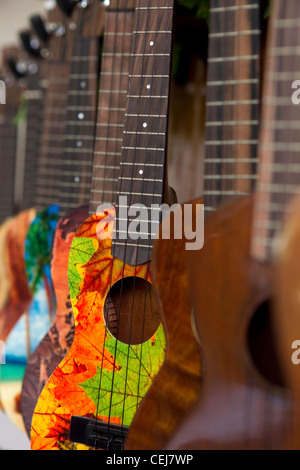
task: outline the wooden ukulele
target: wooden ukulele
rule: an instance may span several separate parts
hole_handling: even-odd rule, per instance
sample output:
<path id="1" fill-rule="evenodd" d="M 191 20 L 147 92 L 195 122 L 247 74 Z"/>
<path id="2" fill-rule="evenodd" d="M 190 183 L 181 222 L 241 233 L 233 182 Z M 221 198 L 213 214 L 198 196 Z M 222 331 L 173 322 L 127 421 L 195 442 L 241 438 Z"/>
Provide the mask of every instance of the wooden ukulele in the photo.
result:
<path id="1" fill-rule="evenodd" d="M 126 95 L 127 91 L 130 50 L 128 38 L 132 33 L 133 26 L 132 19 L 132 8 L 128 4 L 128 11 L 120 12 L 121 6 L 116 3 L 116 12 L 105 13 L 106 17 L 105 31 L 106 37 L 103 47 L 101 68 L 100 97 L 96 126 L 95 147 L 88 142 L 94 138 L 88 134 L 94 130 L 95 115 L 89 119 L 91 123 L 90 132 L 86 124 L 83 128 L 78 122 L 78 130 L 74 129 L 74 119 L 70 119 L 69 132 L 66 139 L 68 153 L 75 147 L 77 164 L 75 177 L 87 180 L 88 174 L 92 172 L 91 163 L 87 156 L 91 151 L 94 155 L 92 189 L 102 193 L 103 200 L 112 204 L 112 199 L 117 183 L 121 145 Z M 77 207 L 81 203 L 87 202 L 90 184 L 86 182 L 75 200 L 75 190 L 70 192 L 73 199 L 67 200 L 66 189 L 61 195 L 61 205 L 64 210 L 73 206 L 78 208 L 67 211 L 66 215 L 60 219 L 54 235 L 51 265 L 51 273 L 54 285 L 57 303 L 56 315 L 53 324 L 44 338 L 29 359 L 24 376 L 21 400 L 21 410 L 28 434 L 30 433 L 32 416 L 39 396 L 47 381 L 51 375 L 70 349 L 74 336 L 74 321 L 68 283 L 68 259 L 71 243 L 77 229 L 88 216 L 88 205 Z M 82 83 L 86 84 L 83 90 L 85 95 L 79 96 L 78 109 L 82 106 L 83 96 L 87 96 L 93 99 L 91 91 L 94 87 L 88 84 L 95 76 L 87 73 L 91 66 L 88 62 L 86 53 L 82 60 L 81 74 L 78 73 L 78 60 L 74 62 L 72 96 Z M 93 19 L 94 24 L 103 24 L 103 9 L 96 15 L 87 10 L 86 14 L 84 30 L 91 34 L 91 27 L 89 17 Z M 107 141 L 114 149 L 115 155 L 111 156 L 106 160 Z M 82 138 L 84 145 L 77 147 L 78 138 Z M 118 34 L 119 40 L 114 42 L 114 34 Z M 95 53 L 90 54 L 94 63 Z M 110 104 L 113 103 L 114 109 L 110 111 Z M 72 109 L 74 105 L 74 96 L 72 102 Z"/>
<path id="2" fill-rule="evenodd" d="M 253 187 L 256 165 L 259 112 L 260 44 L 260 16 L 257 1 L 232 2 L 231 8 L 224 12 L 222 8 L 223 2 L 212 2 L 210 23 L 206 115 L 206 139 L 204 169 L 204 196 L 206 216 L 215 210 L 224 202 L 236 195 L 250 193 Z M 175 239 L 173 231 L 169 240 L 159 239 L 154 246 L 151 266 L 155 286 L 158 291 L 158 300 L 167 335 L 167 350 L 165 362 L 140 407 L 129 430 L 126 449 L 163 449 L 168 440 L 199 395 L 205 374 L 200 346 L 194 332 L 189 288 L 188 255 L 185 246 L 187 238 Z M 179 213 L 184 227 L 184 204 L 167 222 L 174 229 L 174 223 Z M 200 199 L 189 203 L 193 205 L 193 220 L 196 220 L 196 207 L 204 201 Z M 180 286 L 179 291 L 174 299 L 174 285 Z M 225 33 L 235 30 L 234 36 Z M 238 56 L 240 60 L 233 60 Z M 253 57 L 250 63 L 249 56 Z"/>
<path id="3" fill-rule="evenodd" d="M 300 14 L 299 4 L 293 0 L 284 5 L 279 1 L 273 2 L 268 42 L 268 58 L 264 89 L 259 150 L 259 177 L 256 192 L 252 197 L 239 199 L 227 204 L 205 221 L 205 247 L 190 259 L 190 278 L 196 328 L 201 341 L 205 376 L 201 393 L 196 404 L 168 443 L 167 449 L 281 449 L 286 447 L 286 440 L 290 433 L 293 411 L 290 391 L 287 386 L 279 359 L 279 335 L 275 327 L 275 317 L 278 282 L 277 244 L 279 240 L 276 236 L 281 227 L 281 220 L 287 203 L 292 195 L 299 190 L 299 177 L 296 171 L 297 145 L 296 129 L 299 118 L 299 110 L 291 101 L 291 79 L 297 72 L 294 49 L 298 44 L 298 25 Z M 200 282 L 205 295 L 200 297 L 196 294 Z"/>
<path id="4" fill-rule="evenodd" d="M 298 329 L 299 321 L 298 317 L 299 307 L 299 300 L 297 295 L 299 282 L 299 270 L 297 261 L 299 250 L 299 213 L 300 201 L 298 195 L 287 204 L 283 218 L 282 216 L 283 224 L 282 231 L 280 234 L 276 260 L 278 265 L 275 279 L 277 286 L 275 300 L 275 325 L 281 366 L 286 381 L 291 392 L 292 408 L 290 427 L 289 432 L 285 440 L 285 449 L 298 450 L 300 446 L 299 425 L 300 416 L 299 395 L 300 386 L 299 375 L 299 340 Z"/>
<path id="5" fill-rule="evenodd" d="M 26 113 L 17 126 L 18 131 L 17 136 L 20 140 L 15 160 L 15 164 L 13 204 L 15 216 L 11 220 L 10 229 L 5 238 L 5 248 L 8 268 L 10 272 L 10 293 L 1 306 L 0 320 L 1 324 L 1 339 L 6 341 L 7 361 L 1 372 L 1 392 L 5 411 L 18 426 L 24 431 L 22 419 L 19 413 L 19 396 L 21 392 L 21 369 L 25 368 L 26 358 L 42 338 L 51 322 L 51 312 L 54 301 L 51 285 L 51 281 L 43 271 L 42 264 L 46 264 L 53 228 L 57 219 L 56 211 L 50 211 L 47 217 L 38 215 L 33 207 L 35 196 L 36 181 L 35 180 L 45 147 L 43 140 L 42 130 L 51 123 L 48 113 L 51 109 L 51 102 L 49 98 L 52 88 L 47 86 L 51 79 L 51 70 L 58 58 L 54 56 L 57 51 L 56 47 L 64 38 L 54 37 L 49 46 L 49 57 L 47 61 L 27 59 L 31 66 L 35 65 L 37 72 L 32 76 L 29 72 L 25 77 L 21 77 L 26 86 L 22 92 L 22 98 L 26 104 Z M 17 381 L 20 387 L 14 397 L 4 382 L 14 382 L 13 387 L 17 389 Z M 49 19 L 60 21 L 62 16 L 55 10 L 49 14 Z M 25 261 L 24 252 L 29 251 L 28 242 L 29 238 L 32 243 L 31 250 L 33 258 L 29 259 L 27 254 Z M 33 230 L 32 226 L 36 229 L 39 219 L 41 222 L 38 230 Z M 46 234 L 42 232 L 45 227 L 49 230 Z M 58 65 L 56 73 L 62 71 Z M 56 111 L 60 110 L 58 101 Z"/>
<path id="6" fill-rule="evenodd" d="M 96 101 L 98 80 L 99 42 L 103 29 L 104 10 L 99 1 L 95 0 L 85 9 L 78 8 L 73 12 L 72 19 L 66 18 L 67 24 L 73 25 L 66 42 L 71 55 L 68 76 L 63 79 L 68 84 L 66 123 L 64 133 L 62 138 L 60 155 L 56 162 L 52 160 L 47 162 L 47 167 L 42 169 L 42 179 L 48 174 L 53 176 L 49 187 L 51 198 L 55 196 L 59 202 L 59 214 L 67 212 L 81 204 L 86 203 L 88 198 L 93 151 L 95 121 L 96 117 Z M 60 354 L 61 360 L 72 343 L 74 325 L 67 288 L 62 296 L 61 287 L 67 277 L 67 272 L 62 274 L 61 267 L 66 256 L 63 251 L 62 246 L 67 252 L 70 235 L 67 230 L 77 228 L 81 220 L 79 216 L 84 217 L 87 213 L 84 208 L 79 209 L 77 216 L 68 214 L 64 220 L 59 222 L 54 241 L 42 224 L 44 219 L 48 220 L 52 212 L 53 205 L 40 213 L 28 234 L 28 244 L 31 252 L 35 253 L 40 233 L 44 239 L 51 240 L 51 246 L 47 246 L 48 257 L 41 260 L 40 269 L 48 275 L 55 297 L 55 318 L 52 318 L 31 355 L 28 359 L 23 381 L 21 397 L 21 410 L 27 433 L 30 433 L 31 418 L 40 392 L 48 377 L 51 372 L 51 355 L 57 356 L 59 342 L 58 337 L 61 333 L 61 347 Z M 49 329 L 51 338 L 55 339 L 55 348 L 49 348 Z M 57 267 L 50 272 L 50 257 Z M 40 350 L 45 360 L 41 368 L 40 359 Z M 38 264 L 33 259 L 35 267 Z"/>
<path id="7" fill-rule="evenodd" d="M 107 215 L 109 219 L 108 227 L 104 224 L 104 233 L 112 234 L 114 220 L 120 222 L 120 208 L 116 193 L 117 208 L 111 207 L 102 212 L 97 212 L 84 222 L 77 231 L 72 243 L 69 260 L 69 284 L 76 325 L 74 341 L 68 354 L 49 379 L 39 398 L 32 420 L 31 440 L 33 449 L 68 448 L 123 448 L 127 430 L 141 399 L 151 384 L 163 361 L 165 337 L 150 291 L 151 274 L 149 268 L 152 242 L 151 237 L 135 242 L 129 239 L 106 240 L 100 240 L 97 235 L 97 229 Z M 163 196 L 171 55 L 172 35 L 173 2 L 169 0 L 155 2 L 150 9 L 147 1 L 140 0 L 136 7 L 136 16 L 132 44 L 130 78 L 125 117 L 119 187 L 119 196 L 128 195 L 130 203 L 143 203 L 148 209 L 153 202 L 160 204 Z M 107 139 L 106 158 L 114 157 L 116 141 Z M 101 201 L 101 186 L 100 195 L 94 190 L 93 210 Z M 114 112 L 115 105 L 109 109 Z"/>

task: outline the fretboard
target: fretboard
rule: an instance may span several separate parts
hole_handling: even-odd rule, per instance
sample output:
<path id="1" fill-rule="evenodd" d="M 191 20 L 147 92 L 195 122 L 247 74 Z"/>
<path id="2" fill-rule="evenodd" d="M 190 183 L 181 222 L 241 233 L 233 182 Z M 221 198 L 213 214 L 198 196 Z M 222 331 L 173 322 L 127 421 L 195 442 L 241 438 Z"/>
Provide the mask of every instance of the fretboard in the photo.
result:
<path id="1" fill-rule="evenodd" d="M 15 166 L 17 132 L 17 127 L 13 124 L 13 120 L 17 114 L 19 98 L 21 94 L 21 89 L 16 82 L 15 84 L 7 85 L 6 91 L 7 95 L 7 105 L 1 105 L 0 124 L 0 140 L 1 144 L 0 151 L 0 163 L 1 167 L 0 178 L 0 223 L 1 223 L 15 212 L 14 203 L 14 188 Z"/>
<path id="2" fill-rule="evenodd" d="M 281 228 L 284 215 L 288 203 L 294 194 L 300 190 L 300 159 L 299 155 L 300 137 L 300 105 L 292 103 L 292 93 L 297 90 L 292 89 L 292 83 L 300 77 L 300 69 L 298 55 L 300 48 L 300 3 L 295 0 L 289 0 L 285 2 L 274 0 L 272 4 L 272 11 L 268 49 L 268 60 L 264 90 L 262 118 L 259 153 L 260 164 L 253 222 L 252 255 L 255 259 L 262 261 L 268 261 L 272 258 L 276 236 Z"/>
<path id="3" fill-rule="evenodd" d="M 69 62 L 64 63 L 52 63 L 49 67 L 48 85 L 45 100 L 45 107 L 43 129 L 40 156 L 38 160 L 38 167 L 35 187 L 34 206 L 38 211 L 43 210 L 48 206 L 54 204 L 59 204 L 60 200 L 58 188 L 59 187 L 61 166 L 62 162 L 66 117 L 67 97 L 69 85 Z"/>
<path id="4" fill-rule="evenodd" d="M 21 161 L 16 162 L 14 191 L 15 195 L 14 199 L 14 203 L 17 212 L 28 209 L 33 206 L 34 194 L 40 149 L 40 145 L 43 122 L 43 108 L 46 89 L 44 84 L 46 81 L 42 79 L 40 71 L 36 76 L 29 78 L 27 90 L 23 94 L 23 98 L 26 103 L 26 115 L 24 119 L 19 125 L 20 133 L 24 132 L 25 141 L 20 142 L 25 151 L 19 155 Z"/>
<path id="5" fill-rule="evenodd" d="M 213 211 L 223 203 L 235 196 L 250 193 L 254 187 L 256 175 L 257 153 L 259 120 L 260 74 L 260 13 L 259 0 L 211 0 L 207 89 L 206 136 L 204 174 L 204 185 L 205 207 L 206 213 Z"/>
<path id="6" fill-rule="evenodd" d="M 115 227 L 116 238 L 113 242 L 112 252 L 116 257 L 129 264 L 135 265 L 144 263 L 151 259 L 151 250 L 159 222 L 156 214 L 163 201 L 169 98 L 173 18 L 173 0 L 153 0 L 150 7 L 148 0 L 138 0 L 136 10 L 136 20 L 133 34 L 132 59 L 129 77 L 130 79 L 127 100 L 125 117 L 118 196 L 117 213 Z M 140 227 L 138 241 L 133 238 L 130 228 L 132 218 L 125 216 L 129 207 L 136 204 L 141 205 L 148 211 L 149 224 L 144 221 Z M 152 216 L 156 219 L 156 225 L 149 223 Z M 152 210 L 151 205 L 156 205 L 156 209 Z M 137 213 L 133 218 L 142 215 Z"/>
<path id="7" fill-rule="evenodd" d="M 117 194 L 120 169 L 120 162 L 123 134 L 130 61 L 133 26 L 136 0 L 114 0 L 106 10 L 105 30 L 102 56 L 98 112 L 95 145 L 90 210 L 91 214 L 96 213 L 99 206 L 104 203 L 115 205 L 117 201 Z"/>
<path id="8" fill-rule="evenodd" d="M 99 59 L 99 38 L 85 38 L 79 37 L 74 39 L 74 45 L 70 65 L 69 86 L 67 102 L 66 123 L 63 145 L 62 163 L 57 180 L 57 190 L 59 194 L 61 215 L 71 209 L 89 203 L 93 160 L 96 115 Z"/>

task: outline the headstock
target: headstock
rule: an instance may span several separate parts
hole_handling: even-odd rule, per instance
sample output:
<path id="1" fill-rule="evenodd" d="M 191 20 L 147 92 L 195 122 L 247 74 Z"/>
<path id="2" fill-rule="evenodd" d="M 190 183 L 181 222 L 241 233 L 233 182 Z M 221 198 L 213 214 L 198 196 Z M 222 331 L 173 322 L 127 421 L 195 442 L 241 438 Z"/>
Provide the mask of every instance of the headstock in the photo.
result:
<path id="1" fill-rule="evenodd" d="M 106 0 L 56 0 L 56 2 L 58 7 L 68 20 L 68 26 L 71 31 L 79 33 L 84 37 L 99 37 L 102 35 L 104 28 L 104 14 L 105 8 L 109 2 Z"/>

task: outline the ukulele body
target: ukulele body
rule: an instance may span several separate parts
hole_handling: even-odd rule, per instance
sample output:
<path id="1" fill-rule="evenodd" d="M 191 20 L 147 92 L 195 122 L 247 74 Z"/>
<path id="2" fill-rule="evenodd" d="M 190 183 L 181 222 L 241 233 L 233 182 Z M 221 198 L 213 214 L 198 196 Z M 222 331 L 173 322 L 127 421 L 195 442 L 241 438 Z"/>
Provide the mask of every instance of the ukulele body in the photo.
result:
<path id="1" fill-rule="evenodd" d="M 76 231 L 80 225 L 88 217 L 88 207 L 84 206 L 71 211 L 65 216 L 59 220 L 55 230 L 51 252 L 51 275 L 56 301 L 56 309 L 54 321 L 43 339 L 28 360 L 24 376 L 21 397 L 21 410 L 26 430 L 29 436 L 30 434 L 32 417 L 40 394 L 47 381 L 56 368 L 63 359 L 71 347 L 74 337 L 74 333 L 75 327 L 72 306 L 70 299 L 68 281 L 68 260 L 71 244 Z"/>
<path id="2" fill-rule="evenodd" d="M 139 449 L 156 450 L 163 449 L 169 439 L 196 400 L 200 392 L 202 373 L 200 347 L 194 335 L 192 321 L 192 306 L 190 300 L 188 269 L 188 253 L 185 248 L 186 239 L 183 237 L 179 239 L 174 239 L 174 213 L 170 212 L 170 220 L 166 221 L 171 228 L 171 235 L 170 239 L 159 238 L 154 244 L 151 265 L 151 271 L 157 295 L 160 313 L 166 334 L 166 355 L 164 363 L 137 411 L 129 431 L 126 443 L 126 450 L 135 450 Z M 199 204 L 203 204 L 203 199 L 193 201 L 193 209 Z M 180 210 L 184 224 L 184 204 Z"/>
<path id="3" fill-rule="evenodd" d="M 25 241 L 23 240 L 20 249 L 20 255 L 24 260 L 24 265 L 20 263 L 13 273 L 14 278 L 12 284 L 20 282 L 22 273 L 26 275 L 27 283 L 31 299 L 27 306 L 21 299 L 18 306 L 21 317 L 25 312 L 27 318 L 19 322 L 19 317 L 11 329 L 7 338 L 6 350 L 7 356 L 25 367 L 29 355 L 41 340 L 49 327 L 54 310 L 55 300 L 49 268 L 50 252 L 54 228 L 57 222 L 58 206 L 52 206 L 34 217 L 28 228 Z M 14 365 L 10 358 L 2 372 L 2 379 L 14 382 L 15 394 L 14 400 L 11 399 L 11 391 L 2 387 L 2 395 L 5 411 L 15 423 L 19 427 L 24 431 L 24 425 L 20 417 L 20 398 L 22 387 L 22 373 L 18 372 L 14 379 L 9 379 L 14 372 Z M 14 224 L 19 223 L 21 218 L 26 218 L 33 211 L 26 211 L 12 219 Z M 9 252 L 15 261 L 16 253 Z"/>
<path id="4" fill-rule="evenodd" d="M 28 308 L 32 299 L 32 295 L 28 287 L 28 280 L 26 274 L 25 262 L 24 257 L 25 243 L 29 227 L 33 220 L 36 214 L 35 210 L 32 209 L 22 212 L 9 221 L 9 226 L 5 236 L 6 258 L 6 272 L 9 284 L 9 295 L 5 293 L 1 295 L 3 302 L 0 306 L 0 340 L 5 341 L 13 328 L 21 316 Z"/>
<path id="5" fill-rule="evenodd" d="M 280 335 L 279 343 L 281 362 L 284 373 L 292 394 L 293 402 L 293 419 L 291 422 L 291 431 L 286 440 L 286 448 L 298 450 L 300 446 L 300 434 L 299 430 L 300 414 L 300 404 L 299 400 L 300 386 L 299 359 L 300 321 L 299 317 L 300 305 L 299 292 L 300 272 L 299 268 L 300 234 L 299 216 L 300 204 L 300 199 L 298 195 L 297 197 L 293 199 L 288 208 L 281 241 L 281 248 L 278 255 L 280 263 L 280 267 L 277 273 L 277 281 L 278 287 L 276 299 L 277 303 L 276 316 L 276 326 Z"/>
<path id="6" fill-rule="evenodd" d="M 117 286 L 117 292 L 121 292 L 119 282 L 128 279 L 141 279 L 151 283 L 151 276 L 148 263 L 140 266 L 129 266 L 114 258 L 111 253 L 112 239 L 100 240 L 97 234 L 98 225 L 108 213 L 110 217 L 107 234 L 112 236 L 114 223 L 115 209 L 113 208 L 104 214 L 96 214 L 87 219 L 77 231 L 72 243 L 69 258 L 69 289 L 75 320 L 75 334 L 73 343 L 68 353 L 50 377 L 39 398 L 32 418 L 31 437 L 32 449 L 81 449 L 87 446 L 69 442 L 70 425 L 72 416 L 95 418 L 112 424 L 129 426 L 140 401 L 146 393 L 164 360 L 165 338 L 162 325 L 158 324 L 153 335 L 141 344 L 129 344 L 122 341 L 117 341 L 112 333 L 113 325 L 120 323 L 116 310 L 111 308 L 110 296 L 111 287 Z M 127 312 L 129 316 L 125 316 L 125 330 L 131 312 Z M 106 319 L 104 315 L 106 305 L 108 306 Z"/>
<path id="7" fill-rule="evenodd" d="M 192 410 L 181 424 L 167 444 L 167 449 L 206 449 L 210 450 L 229 449 L 281 449 L 288 430 L 291 410 L 290 394 L 280 386 L 281 380 L 278 363 L 273 345 L 276 341 L 271 330 L 271 322 L 265 310 L 265 302 L 273 297 L 274 291 L 273 271 L 270 267 L 251 261 L 250 256 L 251 227 L 253 202 L 251 196 L 228 203 L 205 220 L 205 240 L 203 249 L 190 255 L 189 266 L 191 291 L 196 328 L 201 342 L 203 373 L 202 389 L 197 401 Z"/>

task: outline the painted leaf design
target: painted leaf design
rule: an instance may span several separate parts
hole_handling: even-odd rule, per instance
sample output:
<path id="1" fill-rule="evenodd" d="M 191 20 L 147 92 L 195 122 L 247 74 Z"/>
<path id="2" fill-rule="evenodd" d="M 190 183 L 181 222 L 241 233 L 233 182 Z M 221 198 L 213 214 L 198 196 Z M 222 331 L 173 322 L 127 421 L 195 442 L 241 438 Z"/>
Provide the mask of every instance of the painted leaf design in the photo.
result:
<path id="1" fill-rule="evenodd" d="M 31 224 L 27 234 L 25 246 L 25 254 L 26 272 L 28 277 L 29 287 L 33 295 L 43 284 L 43 278 L 46 277 L 48 285 L 51 285 L 50 264 L 51 248 L 53 236 L 58 220 L 58 214 L 59 208 L 56 204 L 48 208 L 37 215 Z"/>
<path id="2" fill-rule="evenodd" d="M 107 329 L 103 314 L 105 301 L 111 286 L 124 277 L 139 277 L 151 281 L 151 276 L 148 265 L 134 266 L 125 265 L 118 260 L 114 260 L 111 253 L 111 239 L 98 239 L 97 232 L 100 223 L 107 214 L 96 214 L 85 221 L 78 230 L 72 242 L 69 259 L 69 284 L 76 328 L 73 343 L 67 355 L 48 381 L 39 399 L 32 421 L 32 449 L 38 449 L 41 445 L 45 448 L 59 448 L 72 445 L 66 440 L 65 426 L 69 428 L 72 415 L 93 416 L 114 423 L 130 424 L 140 401 L 147 391 L 163 362 L 165 351 L 165 336 L 161 325 L 153 337 L 140 345 L 132 346 L 117 341 Z M 105 229 L 108 235 L 112 234 L 113 224 L 109 222 Z M 112 208 L 109 213 L 113 222 L 116 210 Z"/>
<path id="3" fill-rule="evenodd" d="M 81 266 L 88 262 L 91 257 L 98 248 L 98 244 L 91 240 L 87 238 L 74 238 L 70 251 L 69 258 L 68 271 L 69 289 L 71 298 L 76 298 L 79 291 L 79 287 L 82 280 L 80 269 Z"/>
<path id="4" fill-rule="evenodd" d="M 164 334 L 161 326 L 155 336 L 155 342 L 148 341 L 142 345 L 128 345 L 116 340 L 109 334 L 109 338 L 105 344 L 106 349 L 110 352 L 117 365 L 113 371 L 98 367 L 96 375 L 91 379 L 86 380 L 81 386 L 97 407 L 97 415 L 108 416 L 118 416 L 123 425 L 130 425 L 133 415 L 137 407 L 149 388 L 149 384 L 157 373 L 157 364 L 159 364 L 161 359 L 161 352 L 164 348 Z"/>

